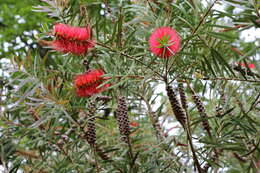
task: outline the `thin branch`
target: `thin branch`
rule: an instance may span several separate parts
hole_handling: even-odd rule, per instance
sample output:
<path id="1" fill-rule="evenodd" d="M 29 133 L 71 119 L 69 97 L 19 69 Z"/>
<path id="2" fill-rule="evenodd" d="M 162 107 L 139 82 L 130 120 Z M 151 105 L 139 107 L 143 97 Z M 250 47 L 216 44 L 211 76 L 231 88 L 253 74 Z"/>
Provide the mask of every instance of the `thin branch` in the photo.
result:
<path id="1" fill-rule="evenodd" d="M 191 36 L 189 37 L 191 37 L 196 34 L 196 33 L 203 23 L 206 18 L 209 14 L 211 10 L 218 0 L 215 0 L 208 9 L 201 19 L 199 23 L 196 27 L 192 32 Z M 185 49 L 188 44 L 189 44 L 190 40 L 187 40 L 181 49 L 180 52 Z M 173 66 L 174 63 L 172 63 L 169 68 L 169 72 L 170 70 Z"/>
<path id="2" fill-rule="evenodd" d="M 246 114 L 250 112 L 252 110 L 253 110 L 260 97 L 260 93 L 259 93 L 254 101 L 251 105 L 250 108 L 246 113 Z"/>
<path id="3" fill-rule="evenodd" d="M 208 80 L 213 81 L 217 80 L 230 81 L 234 81 L 249 82 L 253 82 L 260 83 L 260 80 L 253 80 L 247 79 L 233 78 L 218 77 L 214 78 L 202 78 L 202 80 Z"/>
<path id="4" fill-rule="evenodd" d="M 256 145 L 253 146 L 255 146 L 254 149 L 251 150 L 251 151 L 247 153 L 240 157 L 245 157 L 251 154 L 258 149 L 259 143 L 260 145 L 260 139 Z"/>
<path id="5" fill-rule="evenodd" d="M 239 29 L 242 28 L 247 29 L 255 25 L 251 25 L 239 24 L 241 25 L 237 25 L 233 27 L 220 30 L 219 32 L 226 32 Z"/>
<path id="6" fill-rule="evenodd" d="M 182 71 L 186 71 L 185 72 L 189 70 L 191 68 L 195 66 L 198 62 L 199 61 L 195 62 L 192 63 L 182 70 Z M 170 81 L 169 84 L 170 84 L 177 79 L 182 75 L 184 74 L 182 73 L 179 74 Z M 169 71 L 168 72 L 169 74 Z"/>
<path id="7" fill-rule="evenodd" d="M 255 11 L 258 17 L 260 18 L 259 5 L 257 2 L 259 0 L 255 0 L 253 1 L 254 5 Z"/>
<path id="8" fill-rule="evenodd" d="M 111 78 L 131 78 L 131 79 L 144 79 L 145 77 L 144 76 L 138 76 L 138 75 L 116 75 L 117 76 L 111 77 Z M 110 77 L 109 77 L 110 78 Z"/>
<path id="9" fill-rule="evenodd" d="M 203 16 L 199 23 L 192 33 L 193 36 L 198 30 L 204 21 L 206 17 L 207 17 L 211 10 L 218 0 L 215 0 L 211 5 L 207 11 Z M 189 42 L 188 40 L 187 44 Z"/>
<path id="10" fill-rule="evenodd" d="M 152 108 L 149 102 L 145 97 L 140 94 L 136 93 L 141 99 L 142 100 L 144 101 L 147 107 L 147 112 L 154 128 L 157 138 L 157 139 L 159 142 L 163 142 L 164 138 L 163 134 L 162 133 L 161 129 L 157 129 L 156 126 L 157 126 L 156 123 L 157 119 L 156 121 L 154 114 L 152 110 Z M 172 151 L 167 150 L 167 148 L 163 148 L 163 150 L 167 153 L 169 153 L 171 157 L 178 158 L 178 156 Z M 183 165 L 181 164 L 183 163 L 179 162 L 179 159 L 176 159 L 176 160 L 179 165 Z"/>
<path id="11" fill-rule="evenodd" d="M 108 49 L 113 52 L 118 53 L 126 57 L 135 61 L 149 69 L 156 74 L 162 78 L 164 78 L 160 73 L 156 71 L 151 67 L 140 60 L 139 60 L 132 56 L 127 54 L 127 53 L 120 51 L 118 51 L 112 48 L 101 43 L 97 43 L 97 45 L 101 46 Z"/>
<path id="12" fill-rule="evenodd" d="M 95 146 L 91 146 L 91 149 L 93 152 L 95 160 L 95 165 L 97 173 L 100 173 L 100 168 L 98 162 L 97 155 L 98 157 L 97 151 Z"/>
<path id="13" fill-rule="evenodd" d="M 260 173 L 260 171 L 258 170 L 257 162 L 252 155 L 250 156 L 251 157 L 251 160 L 253 164 L 253 168 L 255 168 L 255 170 L 258 170 L 256 173 Z M 246 142 L 243 138 L 242 140 L 247 150 L 250 150 Z M 251 154 L 251 153 L 250 153 Z"/>
<path id="14" fill-rule="evenodd" d="M 129 149 L 129 152 L 128 153 L 131 160 L 130 167 L 130 173 L 133 171 L 135 165 L 134 161 L 135 163 L 135 157 L 134 159 L 133 151 L 131 143 L 129 136 L 129 135 L 126 136 L 127 140 L 127 144 Z"/>
<path id="15" fill-rule="evenodd" d="M 144 101 L 146 105 L 148 110 L 148 114 L 153 126 L 156 133 L 157 139 L 158 137 L 159 142 L 161 142 L 165 139 L 164 138 L 161 131 L 158 131 L 160 130 L 156 128 L 156 124 L 157 120 L 155 118 L 154 114 L 152 110 L 152 108 L 150 104 L 147 99 L 143 96 L 139 94 L 138 94 L 140 98 Z"/>
<path id="16" fill-rule="evenodd" d="M 149 6 L 152 11 L 152 12 L 156 14 L 156 12 L 150 3 L 149 0 L 147 0 L 147 2 Z"/>
<path id="17" fill-rule="evenodd" d="M 187 136 L 190 146 L 193 156 L 193 159 L 195 164 L 197 168 L 199 173 L 202 173 L 203 172 L 200 166 L 200 164 L 197 157 L 196 152 L 193 145 L 192 136 L 190 125 L 189 117 L 188 114 L 187 109 L 185 109 L 187 121 L 186 127 L 187 131 Z"/>
<path id="18" fill-rule="evenodd" d="M 221 77 L 209 78 L 205 77 L 203 78 L 198 78 L 198 79 L 210 81 L 222 80 L 223 81 L 236 81 L 245 82 L 256 83 L 260 83 L 260 80 L 252 80 L 248 79 L 234 78 L 229 78 Z M 186 80 L 192 80 L 195 78 L 184 78 L 180 79 L 177 79 L 181 82 L 187 83 L 186 82 Z"/>
<path id="19" fill-rule="evenodd" d="M 194 161 L 197 167 L 199 172 L 203 172 L 197 159 L 196 153 L 193 147 L 192 138 L 191 130 L 190 126 L 190 122 L 188 114 L 187 109 L 185 109 L 187 120 L 187 132 L 188 138 L 190 145 L 193 156 Z M 209 137 L 210 137 L 211 140 L 212 138 L 212 137 L 208 123 L 208 121 L 206 120 L 204 120 L 203 123 L 204 128 L 207 132 Z M 191 88 L 190 84 L 187 81 L 187 84 L 188 88 L 192 91 L 192 95 L 194 96 L 196 95 L 195 91 Z M 202 119 L 203 118 L 207 118 L 207 116 L 204 109 L 204 113 L 203 111 L 202 113 L 198 107 L 198 111 L 201 113 L 199 114 L 203 113 Z M 204 122 L 206 122 L 207 126 L 205 128 L 205 126 Z M 199 106 L 196 103 L 197 107 Z"/>

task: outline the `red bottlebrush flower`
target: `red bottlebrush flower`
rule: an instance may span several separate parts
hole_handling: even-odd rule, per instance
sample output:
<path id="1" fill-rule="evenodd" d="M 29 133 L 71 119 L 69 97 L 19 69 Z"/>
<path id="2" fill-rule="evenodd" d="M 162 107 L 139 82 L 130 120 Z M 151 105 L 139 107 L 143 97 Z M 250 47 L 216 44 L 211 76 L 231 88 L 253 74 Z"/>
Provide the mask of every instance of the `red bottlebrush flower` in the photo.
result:
<path id="1" fill-rule="evenodd" d="M 239 63 L 237 64 L 243 67 L 246 67 L 247 66 L 251 69 L 255 68 L 255 65 L 251 63 L 246 64 L 244 63 Z"/>
<path id="2" fill-rule="evenodd" d="M 51 47 L 55 50 L 65 53 L 71 53 L 77 55 L 83 55 L 87 53 L 89 48 L 90 48 L 94 47 L 95 43 L 92 39 L 91 31 L 90 27 L 75 27 L 60 23 L 54 25 L 54 33 L 56 37 L 56 41 L 55 39 L 51 44 Z"/>
<path id="3" fill-rule="evenodd" d="M 139 125 L 139 123 L 133 121 L 132 123 L 131 121 L 129 125 L 132 127 L 138 127 Z"/>
<path id="4" fill-rule="evenodd" d="M 95 70 L 90 70 L 83 74 L 75 76 L 74 83 L 75 88 L 76 86 L 76 94 L 80 97 L 89 97 L 95 94 L 99 93 L 103 91 L 110 86 L 108 85 L 110 84 L 106 84 L 101 87 L 99 87 L 105 80 L 105 78 L 101 76 L 105 74 L 104 73 L 103 70 L 99 69 L 93 69 Z"/>
<path id="5" fill-rule="evenodd" d="M 149 39 L 150 48 L 151 52 L 157 56 L 164 58 L 168 58 L 176 54 L 180 49 L 181 41 L 180 37 L 176 31 L 176 30 L 173 29 L 169 27 L 161 27 L 154 30 Z"/>
<path id="6" fill-rule="evenodd" d="M 83 55 L 87 53 L 89 48 L 92 48 L 94 46 L 94 42 L 79 42 L 63 39 L 56 39 L 58 40 L 54 40 L 51 44 L 51 46 L 54 50 L 65 53 L 71 53 L 77 55 Z"/>
<path id="7" fill-rule="evenodd" d="M 73 40 L 84 41 L 91 39 L 91 31 L 90 27 L 75 27 L 60 23 L 54 25 L 54 34 L 59 37 L 61 37 L 67 39 Z"/>

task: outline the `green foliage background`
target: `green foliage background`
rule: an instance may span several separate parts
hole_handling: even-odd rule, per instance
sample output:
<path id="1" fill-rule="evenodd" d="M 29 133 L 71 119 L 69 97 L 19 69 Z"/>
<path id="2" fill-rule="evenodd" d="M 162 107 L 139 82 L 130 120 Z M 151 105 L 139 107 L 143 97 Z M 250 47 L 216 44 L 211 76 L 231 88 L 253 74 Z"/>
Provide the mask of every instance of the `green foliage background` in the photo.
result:
<path id="1" fill-rule="evenodd" d="M 12 62 L 8 68 L 12 70 L 10 77 L 2 76 L 1 97 L 0 141 L 1 165 L 10 172 L 67 172 L 165 172 L 203 172 L 194 167 L 194 157 L 187 139 L 187 132 L 177 123 L 165 92 L 158 93 L 158 85 L 165 91 L 165 78 L 176 90 L 178 81 L 183 82 L 189 105 L 187 112 L 195 153 L 201 168 L 210 163 L 209 172 L 257 172 L 259 168 L 256 164 L 260 161 L 259 134 L 260 87 L 259 39 L 249 44 L 240 38 L 240 32 L 251 27 L 259 28 L 259 11 L 260 5 L 257 0 L 217 0 L 208 2 L 206 6 L 197 0 L 119 1 L 74 0 L 50 1 L 8 1 L 0 2 L 1 8 L 0 15 L 2 19 L 0 29 L 2 50 L 4 42 L 12 42 L 18 35 L 26 40 L 31 39 L 38 46 L 13 50 L 11 46 L 8 52 L 2 51 L 1 57 L 7 58 Z M 91 24 L 97 44 L 94 50 L 85 56 L 79 57 L 68 54 L 64 55 L 45 48 L 38 44 L 40 39 L 50 40 L 54 39 L 48 34 L 54 24 L 59 22 L 81 27 Z M 74 76 L 85 72 L 84 60 L 88 61 L 90 69 L 103 68 L 111 79 L 107 81 L 111 86 L 108 91 L 90 98 L 77 98 L 74 92 L 73 81 Z M 182 50 L 171 59 L 166 60 L 153 56 L 149 50 L 148 39 L 152 31 L 159 26 L 170 26 L 176 29 L 182 39 Z M 129 146 L 120 141 L 120 136 L 114 112 L 117 107 L 117 97 L 120 95 L 126 96 L 129 107 L 128 114 L 131 122 L 138 122 L 139 126 L 132 129 L 131 140 L 131 147 L 134 157 L 129 156 Z M 84 131 L 78 126 L 80 110 L 88 111 L 90 102 L 95 102 L 96 107 L 97 145 L 101 151 L 94 152 L 84 138 Z M 212 137 L 208 136 L 203 129 L 200 116 L 192 99 L 192 93 L 188 85 L 200 96 L 206 109 L 211 129 Z M 164 121 L 177 124 L 175 133 L 165 138 L 168 127 Z M 156 138 L 156 118 L 163 129 L 161 133 L 163 140 Z M 104 103 L 96 100 L 99 95 L 112 97 L 109 101 Z M 24 36 L 23 32 L 38 29 L 39 35 Z M 255 65 L 254 70 L 247 67 L 240 67 L 237 63 L 251 63 Z M 218 4 L 226 4 L 225 12 L 212 8 Z M 20 15 L 27 22 L 19 24 L 14 15 Z M 108 160 L 100 157 L 100 153 L 109 156 Z M 222 113 L 217 112 L 215 107 L 222 108 Z M 242 10 L 237 13 L 233 11 L 238 8 Z"/>

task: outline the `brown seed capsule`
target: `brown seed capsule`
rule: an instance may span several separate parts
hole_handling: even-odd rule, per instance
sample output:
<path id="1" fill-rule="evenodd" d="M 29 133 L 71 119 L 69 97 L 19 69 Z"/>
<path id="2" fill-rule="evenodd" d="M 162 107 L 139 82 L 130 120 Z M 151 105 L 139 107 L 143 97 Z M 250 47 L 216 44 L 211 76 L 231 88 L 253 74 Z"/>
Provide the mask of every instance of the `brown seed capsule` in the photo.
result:
<path id="1" fill-rule="evenodd" d="M 177 120 L 181 123 L 184 128 L 185 128 L 186 120 L 186 116 L 184 111 L 180 104 L 178 99 L 177 98 L 176 94 L 171 86 L 167 86 L 166 89 L 169 100 L 171 104 L 171 106 Z"/>
<path id="2" fill-rule="evenodd" d="M 210 128 L 208 120 L 207 121 L 208 115 L 206 113 L 205 108 L 200 98 L 198 97 L 200 96 L 195 95 L 195 92 L 192 97 L 199 113 L 201 117 L 202 119 L 203 117 L 202 124 L 203 126 L 206 131 L 208 132 L 209 136 L 211 136 Z"/>
<path id="3" fill-rule="evenodd" d="M 233 153 L 234 156 L 241 162 L 245 163 L 246 161 L 246 159 L 245 159 L 236 153 Z"/>
<path id="4" fill-rule="evenodd" d="M 227 101 L 226 95 L 222 92 L 221 94 L 221 98 L 220 98 L 223 105 L 225 105 Z"/>
<path id="5" fill-rule="evenodd" d="M 220 106 L 216 106 L 215 111 L 216 109 L 216 116 L 221 118 L 223 116 L 224 112 L 222 107 Z"/>
<path id="6" fill-rule="evenodd" d="M 102 101 L 106 102 L 112 99 L 112 97 L 108 96 L 97 96 L 96 100 L 98 101 Z"/>
<path id="7" fill-rule="evenodd" d="M 96 151 L 99 157 L 104 160 L 107 161 L 111 160 L 108 154 L 103 151 L 100 147 L 96 146 Z"/>
<path id="8" fill-rule="evenodd" d="M 184 87 L 183 85 L 180 81 L 178 84 L 178 89 L 180 96 L 181 104 L 184 110 L 185 109 L 186 110 L 188 108 L 186 95 L 185 96 Z"/>
<path id="9" fill-rule="evenodd" d="M 226 105 L 227 101 L 226 96 L 224 92 L 225 91 L 220 91 L 221 96 L 220 99 L 218 107 L 217 105 L 215 109 L 216 111 L 216 116 L 220 118 L 224 116 L 225 110 L 224 109 L 224 105 Z"/>
<path id="10" fill-rule="evenodd" d="M 122 136 L 122 141 L 126 142 L 127 144 L 127 139 L 130 133 L 130 127 L 129 122 L 130 124 L 128 117 L 127 110 L 127 106 L 126 102 L 125 97 L 121 97 L 123 96 L 119 97 L 118 102 L 118 106 L 116 110 L 116 116 L 119 128 L 120 133 Z"/>
<path id="11" fill-rule="evenodd" d="M 89 106 L 89 111 L 87 115 L 87 120 L 88 118 L 87 124 L 87 128 L 85 130 L 85 137 L 87 141 L 91 146 L 95 146 L 96 140 L 96 132 L 95 117 L 94 118 L 96 110 L 94 103 L 91 102 Z"/>

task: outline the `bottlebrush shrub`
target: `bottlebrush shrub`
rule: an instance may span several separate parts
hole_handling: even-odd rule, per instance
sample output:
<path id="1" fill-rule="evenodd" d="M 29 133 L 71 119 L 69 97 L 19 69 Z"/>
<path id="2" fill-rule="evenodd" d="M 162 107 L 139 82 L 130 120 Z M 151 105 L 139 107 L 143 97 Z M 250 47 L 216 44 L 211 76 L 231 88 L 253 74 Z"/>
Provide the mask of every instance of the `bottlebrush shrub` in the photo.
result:
<path id="1" fill-rule="evenodd" d="M 106 84 L 101 87 L 99 87 L 105 80 L 105 78 L 101 76 L 105 74 L 102 69 L 92 69 L 94 70 L 90 70 L 83 74 L 75 76 L 74 85 L 76 89 L 76 92 L 77 96 L 82 97 L 89 97 L 95 94 L 99 93 L 103 91 L 110 86 L 108 85 L 110 84 Z"/>
<path id="2" fill-rule="evenodd" d="M 99 173 L 111 172 L 118 173 L 160 173 L 204 172 L 257 172 L 257 162 L 260 158 L 260 153 L 258 149 L 260 116 L 259 91 L 258 46 L 258 40 L 247 42 L 241 37 L 240 33 L 255 26 L 259 18 L 256 13 L 257 5 L 246 0 L 234 1 L 210 1 L 166 0 L 133 1 L 67 0 L 58 1 L 50 0 L 32 1 L 42 13 L 30 15 L 31 19 L 22 24 L 17 23 L 20 19 L 12 21 L 20 27 L 13 27 L 9 24 L 6 29 L 0 29 L 0 34 L 8 44 L 0 44 L 2 56 L 4 61 L 0 60 L 1 67 L 4 71 L 0 79 L 1 102 L 0 107 L 0 165 L 2 172 L 53 172 L 64 173 L 68 172 Z M 33 37 L 34 30 L 41 31 L 34 38 L 43 39 L 50 22 L 54 23 L 52 29 L 53 40 L 41 41 L 35 45 Z M 57 53 L 49 54 L 43 46 L 54 46 L 62 52 L 67 52 L 66 58 Z M 94 53 L 79 59 L 71 54 L 83 55 L 91 51 L 88 45 L 80 47 L 93 41 L 96 45 Z M 85 22 L 90 21 L 94 35 L 92 35 L 89 28 L 74 27 L 63 24 L 54 25 L 64 20 L 74 26 L 83 26 Z M 247 67 L 243 67 L 236 63 L 253 63 L 256 67 L 250 71 Z M 201 96 L 197 109 L 193 99 L 192 87 L 196 95 Z M 37 157 L 17 154 L 20 149 L 34 153 Z M 51 17 L 44 21 L 33 19 L 38 16 Z M 16 45 L 29 41 L 27 45 L 18 49 Z M 217 115 L 216 106 L 222 108 L 223 112 Z M 211 137 L 203 128 L 210 126 Z M 247 162 L 242 162 L 233 153 L 243 157 Z M 237 1 L 242 10 L 229 10 L 237 7 Z M 94 103 L 95 113 L 91 113 L 92 109 L 90 103 Z M 23 4 L 28 1 L 18 2 L 12 5 Z M 215 10 L 220 6 L 224 6 L 223 10 Z M 223 94 L 226 98 L 226 102 L 221 100 Z M 31 6 L 22 6 L 31 11 Z M 246 21 L 240 26 L 237 21 Z M 16 36 L 20 36 L 21 42 L 16 40 Z M 74 94 L 70 93 L 72 86 Z M 15 38 L 7 39 L 10 35 Z M 5 67 L 7 61 L 11 62 Z M 174 27 L 170 28 L 166 23 Z"/>
<path id="3" fill-rule="evenodd" d="M 177 32 L 173 29 L 169 27 L 161 27 L 154 30 L 149 39 L 150 48 L 151 52 L 157 56 L 164 58 L 168 58 L 176 54 L 180 49 L 181 41 L 180 37 Z"/>

